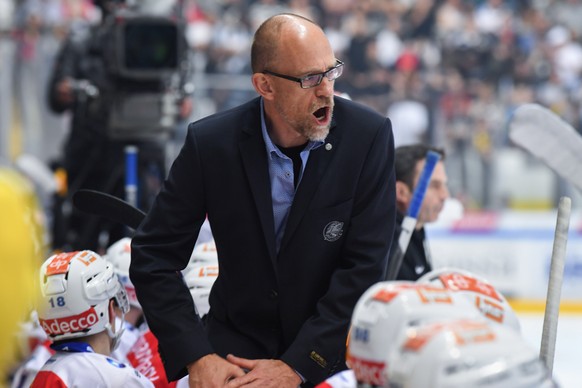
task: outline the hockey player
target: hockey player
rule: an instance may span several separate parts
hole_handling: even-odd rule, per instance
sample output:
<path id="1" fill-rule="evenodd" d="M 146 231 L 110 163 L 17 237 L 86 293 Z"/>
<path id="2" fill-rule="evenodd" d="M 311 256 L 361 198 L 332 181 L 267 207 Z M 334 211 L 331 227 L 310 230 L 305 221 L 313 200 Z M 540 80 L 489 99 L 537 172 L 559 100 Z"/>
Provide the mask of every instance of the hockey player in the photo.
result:
<path id="1" fill-rule="evenodd" d="M 194 249 L 188 264 L 182 272 L 185 283 L 189 289 L 197 312 L 203 319 L 210 309 L 209 300 L 209 295 L 212 287 L 218 276 L 218 255 L 214 239 L 206 242 L 198 244 Z"/>
<path id="2" fill-rule="evenodd" d="M 116 323 L 116 306 L 121 313 L 121 320 L 129 308 L 127 294 L 114 273 L 112 264 L 94 252 L 86 250 L 56 254 L 47 259 L 40 268 L 40 285 L 42 293 L 41 305 L 38 311 L 40 324 L 48 336 L 54 342 L 51 346 L 56 352 L 45 364 L 32 383 L 32 388 L 43 387 L 103 386 L 118 387 L 153 387 L 152 383 L 138 371 L 110 357 L 123 332 L 122 326 Z"/>
<path id="3" fill-rule="evenodd" d="M 408 328 L 427 322 L 453 317 L 464 317 L 481 318 L 479 312 L 463 296 L 454 294 L 441 286 L 435 286 L 427 284 L 420 284 L 410 281 L 384 281 L 371 286 L 360 298 L 353 312 L 348 343 L 347 364 L 350 369 L 333 376 L 317 387 L 320 388 L 352 388 L 357 386 L 356 382 L 373 386 L 384 386 L 388 381 L 388 357 L 393 351 L 402 332 Z"/>
<path id="4" fill-rule="evenodd" d="M 491 388 L 518 387 L 548 388 L 555 385 L 537 354 L 511 325 L 501 325 L 489 319 L 463 294 L 444 287 L 439 283 L 416 283 L 403 281 L 379 282 L 366 291 L 359 300 L 354 311 L 348 347 L 348 365 L 350 369 L 328 378 L 316 388 L 396 387 L 405 388 L 483 387 Z"/>
<path id="5" fill-rule="evenodd" d="M 148 329 L 145 323 L 141 306 L 136 296 L 134 286 L 129 278 L 128 271 L 130 263 L 130 248 L 131 238 L 124 237 L 113 244 L 108 248 L 104 257 L 112 264 L 119 281 L 125 290 L 128 298 L 129 306 L 129 311 L 125 314 L 124 325 L 124 333 L 121 337 L 119 346 L 113 353 L 113 357 L 121 361 L 127 361 L 126 356 L 129 351 L 139 338 L 142 332 Z"/>
<path id="6" fill-rule="evenodd" d="M 33 311 L 28 321 L 21 324 L 21 329 L 18 336 L 21 344 L 21 352 L 23 356 L 23 360 L 15 371 L 10 384 L 11 388 L 15 388 L 30 387 L 30 386 L 36 375 L 45 363 L 55 352 L 50 346 L 52 342 L 47 336 L 38 321 L 37 311 Z"/>
<path id="7" fill-rule="evenodd" d="M 420 325 L 424 323 L 453 318 L 461 318 L 484 319 L 479 312 L 466 298 L 443 287 L 427 284 L 420 284 L 408 281 L 390 281 L 376 283 L 364 293 L 356 305 L 352 316 L 347 356 L 347 366 L 353 370 L 358 381 L 376 386 L 384 386 L 389 380 L 389 357 L 396 347 L 397 341 L 406 329 Z"/>
<path id="8" fill-rule="evenodd" d="M 425 224 L 436 221 L 444 206 L 445 202 L 449 197 L 447 182 L 448 180 L 444 161 L 446 152 L 442 149 L 422 144 L 411 144 L 395 148 L 396 201 L 397 213 L 397 222 L 392 241 L 398 241 L 402 232 L 402 222 L 411 204 L 416 186 L 423 170 L 428 152 L 432 151 L 438 153 L 441 157 L 435 167 L 422 202 L 421 208 L 404 257 L 396 279 L 401 280 L 416 280 L 421 276 L 432 270 L 432 260 L 426 237 Z M 390 260 L 395 260 L 396 249 L 392 249 L 390 253 Z"/>
<path id="9" fill-rule="evenodd" d="M 136 296 L 134 287 L 128 273 L 131 260 L 131 238 L 124 237 L 113 244 L 107 249 L 106 257 L 112 264 L 120 282 L 128 295 L 129 311 L 125 316 L 124 326 L 125 330 L 121 338 L 120 345 L 113 355 L 119 360 L 124 360 L 150 380 L 156 388 L 176 387 L 177 382 L 168 382 L 158 350 L 158 344 L 157 340 L 145 322 L 141 306 Z"/>

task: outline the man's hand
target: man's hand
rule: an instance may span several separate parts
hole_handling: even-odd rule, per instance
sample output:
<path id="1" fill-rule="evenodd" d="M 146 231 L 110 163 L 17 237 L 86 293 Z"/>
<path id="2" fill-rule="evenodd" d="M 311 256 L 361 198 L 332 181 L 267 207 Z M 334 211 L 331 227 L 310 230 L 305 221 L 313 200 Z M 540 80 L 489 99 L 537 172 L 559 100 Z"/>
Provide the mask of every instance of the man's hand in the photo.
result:
<path id="1" fill-rule="evenodd" d="M 226 360 L 248 371 L 246 375 L 232 379 L 226 386 L 229 388 L 243 387 L 253 388 L 251 387 L 264 388 L 297 388 L 302 382 L 300 376 L 288 365 L 282 361 L 278 360 L 251 360 L 234 356 L 235 355 L 228 355 Z"/>
<path id="2" fill-rule="evenodd" d="M 57 83 L 56 87 L 57 97 L 60 103 L 66 105 L 71 105 L 74 101 L 74 97 L 73 84 L 72 79 L 66 78 Z"/>
<path id="3" fill-rule="evenodd" d="M 189 377 L 189 388 L 207 388 L 224 387 L 229 381 L 238 377 L 241 378 L 245 376 L 245 372 L 239 367 L 229 362 L 215 354 L 209 354 L 199 359 L 193 363 L 187 366 Z"/>

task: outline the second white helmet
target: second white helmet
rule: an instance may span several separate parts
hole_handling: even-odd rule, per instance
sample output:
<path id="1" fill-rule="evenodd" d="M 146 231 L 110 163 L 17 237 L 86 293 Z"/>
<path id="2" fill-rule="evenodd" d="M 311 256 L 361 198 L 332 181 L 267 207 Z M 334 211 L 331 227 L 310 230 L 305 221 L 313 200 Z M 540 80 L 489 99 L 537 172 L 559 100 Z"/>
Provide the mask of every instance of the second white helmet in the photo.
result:
<path id="1" fill-rule="evenodd" d="M 129 277 L 129 270 L 131 262 L 131 239 L 127 237 L 124 237 L 113 244 L 108 248 L 104 257 L 113 264 L 115 273 L 117 274 L 119 279 L 127 294 L 130 305 L 135 307 L 142 308 L 137 298 L 134 286 Z"/>
<path id="2" fill-rule="evenodd" d="M 196 245 L 193 250 L 191 256 L 188 266 L 194 266 L 210 264 L 217 264 L 218 260 L 218 254 L 215 242 L 212 240 Z"/>
<path id="3" fill-rule="evenodd" d="M 456 292 L 468 298 L 482 314 L 486 318 L 491 321 L 500 324 L 508 326 L 520 333 L 521 329 L 518 317 L 507 300 L 492 284 L 482 277 L 465 270 L 450 268 L 443 268 L 429 272 L 417 280 L 417 282 L 442 286 L 454 292 Z"/>
<path id="4" fill-rule="evenodd" d="M 207 314 L 210 308 L 209 301 L 209 297 L 211 289 L 218 276 L 218 265 L 210 264 L 205 265 L 195 266 L 190 266 L 183 271 L 183 277 L 185 282 L 189 289 L 197 311 L 200 316 L 201 317 Z"/>
<path id="5" fill-rule="evenodd" d="M 390 355 L 396 346 L 396 341 L 405 329 L 431 321 L 452 317 L 483 319 L 475 307 L 465 298 L 442 287 L 406 281 L 388 281 L 378 283 L 369 288 L 360 298 L 356 305 L 352 316 L 350 334 L 348 342 L 347 363 L 350 368 L 354 370 L 358 382 L 379 386 L 384 386 L 388 380 L 388 366 Z"/>
<path id="6" fill-rule="evenodd" d="M 439 322 L 435 322 L 408 329 L 400 340 L 396 351 L 392 353 L 390 365 L 390 387 L 407 388 L 442 388 L 465 387 L 504 388 L 546 388 L 555 386 L 538 353 L 514 330 L 506 326 L 495 324 L 486 320 L 472 320 L 463 319 Z"/>

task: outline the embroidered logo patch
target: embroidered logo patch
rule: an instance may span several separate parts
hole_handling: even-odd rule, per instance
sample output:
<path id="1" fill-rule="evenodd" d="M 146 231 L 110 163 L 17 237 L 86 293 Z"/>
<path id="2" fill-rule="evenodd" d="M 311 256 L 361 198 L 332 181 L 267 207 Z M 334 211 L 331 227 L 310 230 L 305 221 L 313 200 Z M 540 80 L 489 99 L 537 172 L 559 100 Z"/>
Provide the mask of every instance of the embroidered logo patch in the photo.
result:
<path id="1" fill-rule="evenodd" d="M 327 367 L 327 362 L 320 354 L 315 351 L 311 351 L 310 354 L 310 358 L 317 363 L 320 367 L 325 368 Z"/>
<path id="2" fill-rule="evenodd" d="M 344 223 L 339 221 L 334 221 L 330 222 L 325 226 L 323 230 L 323 234 L 324 240 L 329 242 L 333 242 L 337 240 L 342 236 Z"/>

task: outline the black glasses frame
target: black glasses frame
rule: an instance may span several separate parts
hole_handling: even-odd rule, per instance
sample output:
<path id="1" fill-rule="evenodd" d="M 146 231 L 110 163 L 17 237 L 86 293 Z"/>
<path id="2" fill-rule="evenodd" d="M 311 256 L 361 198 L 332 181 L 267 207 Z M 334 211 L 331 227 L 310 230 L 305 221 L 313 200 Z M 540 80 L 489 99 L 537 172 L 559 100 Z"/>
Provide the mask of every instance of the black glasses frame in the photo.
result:
<path id="1" fill-rule="evenodd" d="M 306 89 L 312 88 L 320 85 L 324 77 L 327 77 L 331 82 L 340 77 L 342 73 L 342 69 L 344 62 L 336 58 L 336 65 L 328 70 L 320 73 L 310 74 L 300 78 L 278 73 L 267 70 L 265 70 L 261 73 L 272 75 L 281 78 L 296 82 L 300 84 L 301 88 Z M 313 77 L 318 77 L 317 82 L 312 85 L 304 85 L 304 81 Z M 331 72 L 339 70 L 339 72 L 333 79 L 328 76 Z"/>

